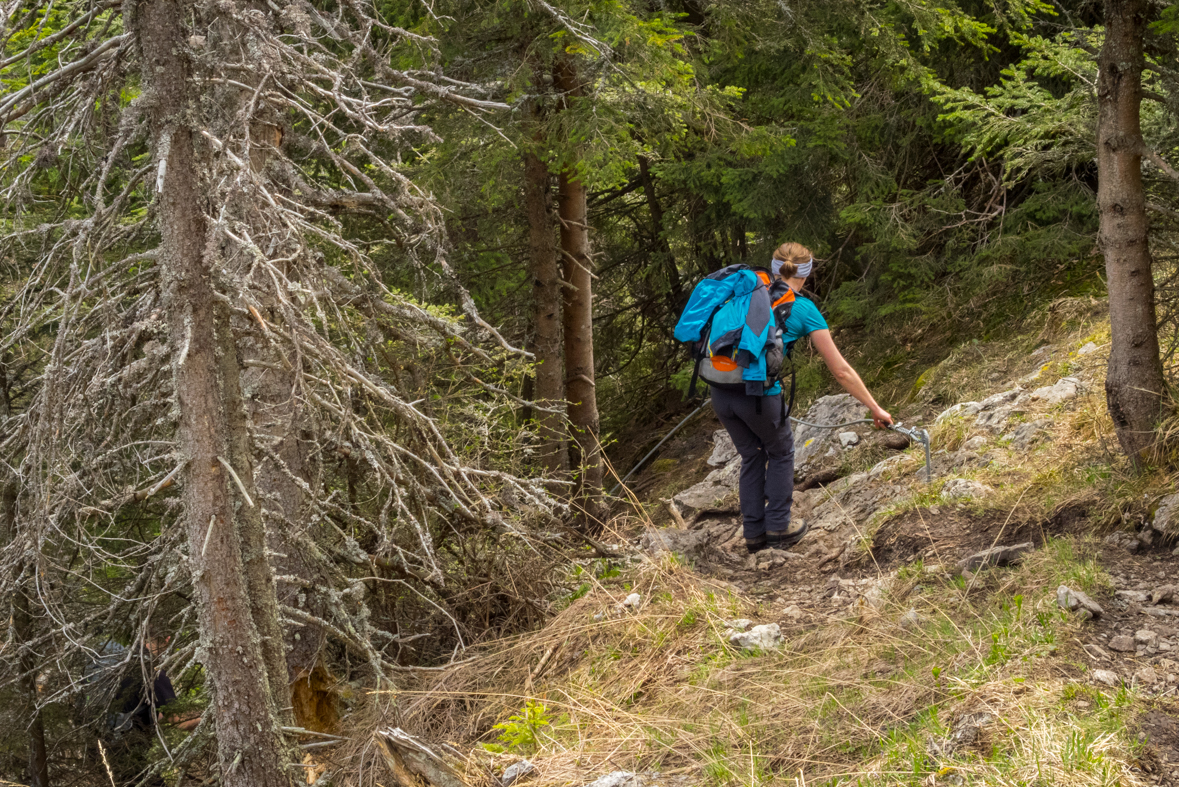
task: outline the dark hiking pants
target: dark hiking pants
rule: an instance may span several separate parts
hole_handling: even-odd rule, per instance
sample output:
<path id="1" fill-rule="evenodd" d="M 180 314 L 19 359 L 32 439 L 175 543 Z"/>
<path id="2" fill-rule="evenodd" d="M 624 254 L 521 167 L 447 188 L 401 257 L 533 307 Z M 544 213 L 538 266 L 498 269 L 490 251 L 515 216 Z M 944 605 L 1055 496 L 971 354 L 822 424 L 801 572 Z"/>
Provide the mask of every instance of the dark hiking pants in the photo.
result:
<path id="1" fill-rule="evenodd" d="M 731 437 L 742 460 L 739 489 L 745 539 L 760 538 L 766 531 L 781 532 L 787 530 L 791 517 L 794 463 L 794 446 L 788 418 L 784 423 L 781 396 L 761 397 L 761 413 L 757 412 L 757 397 L 712 387 L 711 391 L 712 407 Z"/>

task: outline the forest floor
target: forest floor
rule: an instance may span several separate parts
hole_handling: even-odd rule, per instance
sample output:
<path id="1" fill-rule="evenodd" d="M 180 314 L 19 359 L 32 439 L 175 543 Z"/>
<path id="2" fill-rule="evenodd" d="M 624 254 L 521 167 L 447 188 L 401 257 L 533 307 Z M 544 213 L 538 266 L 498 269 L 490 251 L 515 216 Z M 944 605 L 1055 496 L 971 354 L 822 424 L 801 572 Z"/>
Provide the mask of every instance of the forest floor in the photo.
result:
<path id="1" fill-rule="evenodd" d="M 711 415 L 674 440 L 630 488 L 638 494 L 613 522 L 612 556 L 583 558 L 565 568 L 556 613 L 540 631 L 489 646 L 455 668 L 425 677 L 401 702 L 407 724 L 462 753 L 471 784 L 503 784 L 519 772 L 532 785 L 990 784 L 1179 785 L 1179 605 L 1179 558 L 1167 496 L 1175 489 L 1166 475 L 1135 476 L 1112 452 L 1102 390 L 1106 325 L 1083 320 L 1008 343 L 1004 355 L 955 355 L 922 377 L 958 397 L 917 395 L 894 416 L 929 427 L 934 442 L 933 482 L 925 482 L 921 451 L 862 427 L 854 437 L 798 429 L 799 483 L 794 512 L 812 525 L 807 537 L 793 549 L 746 555 L 736 509 L 734 461 Z M 844 419 L 857 406 L 829 396 L 808 408 L 808 418 Z M 1014 547 L 994 565 L 960 563 L 996 547 Z M 1097 602 L 1097 616 L 1061 605 L 1061 594 Z"/>

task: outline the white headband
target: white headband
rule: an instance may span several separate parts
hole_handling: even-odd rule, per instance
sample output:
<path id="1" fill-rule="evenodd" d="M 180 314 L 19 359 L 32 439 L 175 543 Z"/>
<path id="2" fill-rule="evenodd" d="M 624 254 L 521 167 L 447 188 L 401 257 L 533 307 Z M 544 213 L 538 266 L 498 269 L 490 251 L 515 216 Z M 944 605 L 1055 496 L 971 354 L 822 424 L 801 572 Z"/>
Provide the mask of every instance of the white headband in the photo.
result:
<path id="1" fill-rule="evenodd" d="M 812 272 L 814 260 L 812 256 L 808 262 L 798 266 L 795 275 L 796 277 L 805 278 Z M 780 275 L 780 270 L 785 261 L 772 259 L 771 264 L 772 273 L 776 275 Z"/>

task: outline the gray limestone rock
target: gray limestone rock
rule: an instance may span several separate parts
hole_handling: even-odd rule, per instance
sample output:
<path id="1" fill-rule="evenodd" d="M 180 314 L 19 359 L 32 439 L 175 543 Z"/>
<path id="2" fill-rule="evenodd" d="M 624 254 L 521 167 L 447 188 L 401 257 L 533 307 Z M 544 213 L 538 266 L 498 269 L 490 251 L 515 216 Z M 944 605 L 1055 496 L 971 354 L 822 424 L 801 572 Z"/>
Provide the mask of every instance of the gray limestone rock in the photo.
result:
<path id="1" fill-rule="evenodd" d="M 857 445 L 860 441 L 860 437 L 856 432 L 848 431 L 838 433 L 838 438 L 841 445 L 844 449 Z"/>
<path id="2" fill-rule="evenodd" d="M 633 772 L 623 771 L 616 771 L 609 774 L 605 775 L 586 785 L 586 787 L 638 787 L 642 782 L 642 777 Z"/>
<path id="3" fill-rule="evenodd" d="M 1030 396 L 1030 400 L 1043 402 L 1051 406 L 1076 397 L 1082 389 L 1082 383 L 1075 377 L 1063 377 L 1054 385 L 1035 389 Z"/>
<path id="4" fill-rule="evenodd" d="M 1128 552 L 1133 553 L 1137 552 L 1140 546 L 1139 539 L 1133 534 L 1123 531 L 1117 531 L 1108 535 L 1104 540 L 1105 543 L 1117 548 L 1123 549 Z"/>
<path id="5" fill-rule="evenodd" d="M 739 455 L 731 438 L 726 429 L 715 430 L 713 437 L 714 449 L 707 462 L 710 467 L 722 467 L 726 465 Z"/>
<path id="6" fill-rule="evenodd" d="M 905 471 L 912 471 L 918 467 L 917 461 L 915 457 L 904 454 L 889 457 L 879 462 L 870 469 L 868 473 L 868 479 L 875 480 L 886 474 L 901 473 Z"/>
<path id="7" fill-rule="evenodd" d="M 950 500 L 963 500 L 980 498 L 994 493 L 994 489 L 982 483 L 965 479 L 958 478 L 949 480 L 943 487 L 941 495 Z"/>
<path id="8" fill-rule="evenodd" d="M 853 529 L 890 505 L 902 491 L 902 487 L 876 479 L 873 484 L 869 473 L 858 473 L 839 480 L 827 486 L 821 499 L 808 510 L 799 509 L 795 516 L 802 516 L 809 522 L 811 534 L 820 531 L 834 532 L 844 527 Z"/>
<path id="9" fill-rule="evenodd" d="M 1024 554 L 1035 548 L 1033 542 L 1025 542 L 1019 544 L 995 547 L 975 554 L 958 562 L 957 567 L 959 572 L 976 571 L 983 566 L 1004 566 L 1018 563 Z"/>
<path id="10" fill-rule="evenodd" d="M 640 548 L 649 554 L 656 555 L 667 553 L 679 554 L 686 558 L 693 559 L 701 556 L 706 548 L 709 540 L 709 533 L 705 530 L 687 530 L 676 528 L 661 528 L 648 527 L 644 532 L 640 540 Z"/>
<path id="11" fill-rule="evenodd" d="M 936 425 L 949 418 L 956 417 L 969 417 L 974 416 L 981 410 L 981 403 L 977 402 L 963 402 L 954 405 L 941 412 L 936 418 L 934 423 Z"/>
<path id="12" fill-rule="evenodd" d="M 736 632 L 729 636 L 729 642 L 732 646 L 741 650 L 757 650 L 766 651 L 776 648 L 781 644 L 782 636 L 779 625 L 774 623 L 755 626 L 746 632 Z"/>
<path id="13" fill-rule="evenodd" d="M 1158 634 L 1152 630 L 1146 629 L 1140 629 L 1135 632 L 1134 640 L 1136 644 L 1148 647 L 1156 646 L 1158 642 Z"/>
<path id="14" fill-rule="evenodd" d="M 1167 540 L 1174 540 L 1179 534 L 1179 494 L 1173 494 L 1162 498 L 1157 505 L 1151 526 L 1154 531 L 1161 535 Z"/>
<path id="15" fill-rule="evenodd" d="M 1057 591 L 1057 603 L 1061 608 L 1071 611 L 1080 610 L 1088 612 L 1094 618 L 1100 617 L 1104 612 L 1102 607 L 1081 591 L 1071 589 L 1061 584 Z"/>
<path id="16" fill-rule="evenodd" d="M 1117 687 L 1121 685 L 1121 680 L 1115 672 L 1108 670 L 1100 669 L 1092 671 L 1092 676 L 1095 681 L 1111 687 Z"/>
<path id="17" fill-rule="evenodd" d="M 985 429 L 994 433 L 1001 433 L 1012 415 L 1023 412 L 1016 404 L 1006 404 L 980 412 L 974 423 L 974 428 Z"/>
<path id="18" fill-rule="evenodd" d="M 684 516 L 690 516 L 702 510 L 713 508 L 721 501 L 737 492 L 740 469 L 740 458 L 730 461 L 727 465 L 712 472 L 701 482 L 675 495 L 673 499 Z"/>
<path id="19" fill-rule="evenodd" d="M 1179 597 L 1179 587 L 1169 584 L 1158 587 L 1150 593 L 1150 603 L 1156 605 L 1162 603 L 1168 603 Z"/>
<path id="20" fill-rule="evenodd" d="M 1017 451 L 1025 451 L 1035 442 L 1039 439 L 1052 423 L 1050 419 L 1037 419 L 1037 420 L 1019 425 L 1015 429 L 1003 436 L 1010 441 L 1011 448 Z"/>
<path id="21" fill-rule="evenodd" d="M 767 548 L 755 554 L 756 560 L 756 566 L 758 570 L 767 570 L 784 565 L 787 561 L 792 560 L 801 559 L 803 555 L 773 548 Z"/>
<path id="22" fill-rule="evenodd" d="M 985 447 L 988 441 L 987 437 L 979 435 L 968 439 L 962 446 L 963 450 L 976 452 Z"/>
<path id="23" fill-rule="evenodd" d="M 1137 670 L 1133 676 L 1134 681 L 1140 685 L 1149 686 L 1153 686 L 1159 682 L 1159 676 L 1155 669 L 1148 665 Z"/>
<path id="24" fill-rule="evenodd" d="M 866 408 L 847 393 L 819 398 L 801 418 L 811 423 L 822 425 L 836 425 L 865 418 L 867 414 Z M 833 429 L 824 429 L 798 424 L 794 436 L 796 469 L 801 469 L 816 459 L 825 455 L 827 451 L 839 443 Z"/>
<path id="25" fill-rule="evenodd" d="M 1080 356 L 1086 355 L 1098 351 L 1098 346 L 1094 342 L 1090 341 L 1077 350 L 1077 354 Z"/>
<path id="26" fill-rule="evenodd" d="M 1133 638 L 1127 635 L 1118 635 L 1111 638 L 1109 645 L 1110 650 L 1118 652 L 1133 652 L 1137 649 Z"/>
<path id="27" fill-rule="evenodd" d="M 536 769 L 531 761 L 524 759 L 506 768 L 500 780 L 502 787 L 507 787 L 524 778 L 535 773 Z"/>

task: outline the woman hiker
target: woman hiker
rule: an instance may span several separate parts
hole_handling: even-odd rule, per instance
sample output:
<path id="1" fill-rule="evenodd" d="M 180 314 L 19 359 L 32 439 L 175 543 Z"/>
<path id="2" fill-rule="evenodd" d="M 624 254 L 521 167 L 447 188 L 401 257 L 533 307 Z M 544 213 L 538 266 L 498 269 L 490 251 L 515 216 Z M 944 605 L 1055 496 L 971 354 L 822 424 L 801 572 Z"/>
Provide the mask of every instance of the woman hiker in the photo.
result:
<path id="1" fill-rule="evenodd" d="M 806 521 L 791 521 L 794 462 L 793 437 L 784 406 L 758 406 L 758 397 L 714 387 L 711 392 L 712 408 L 731 437 L 742 460 L 739 487 L 746 545 L 749 552 L 754 553 L 766 548 L 786 548 L 799 542 L 808 531 Z M 885 428 L 893 423 L 892 416 L 876 402 L 857 373 L 836 347 L 825 320 L 814 303 L 805 297 L 796 297 L 783 327 L 783 341 L 786 345 L 807 335 L 835 378 L 847 392 L 868 408 L 877 428 Z M 791 242 L 780 245 L 774 252 L 771 267 L 774 278 L 783 280 L 796 295 L 800 293 L 814 266 L 813 254 L 801 244 Z M 782 395 L 778 384 L 777 395 Z"/>

